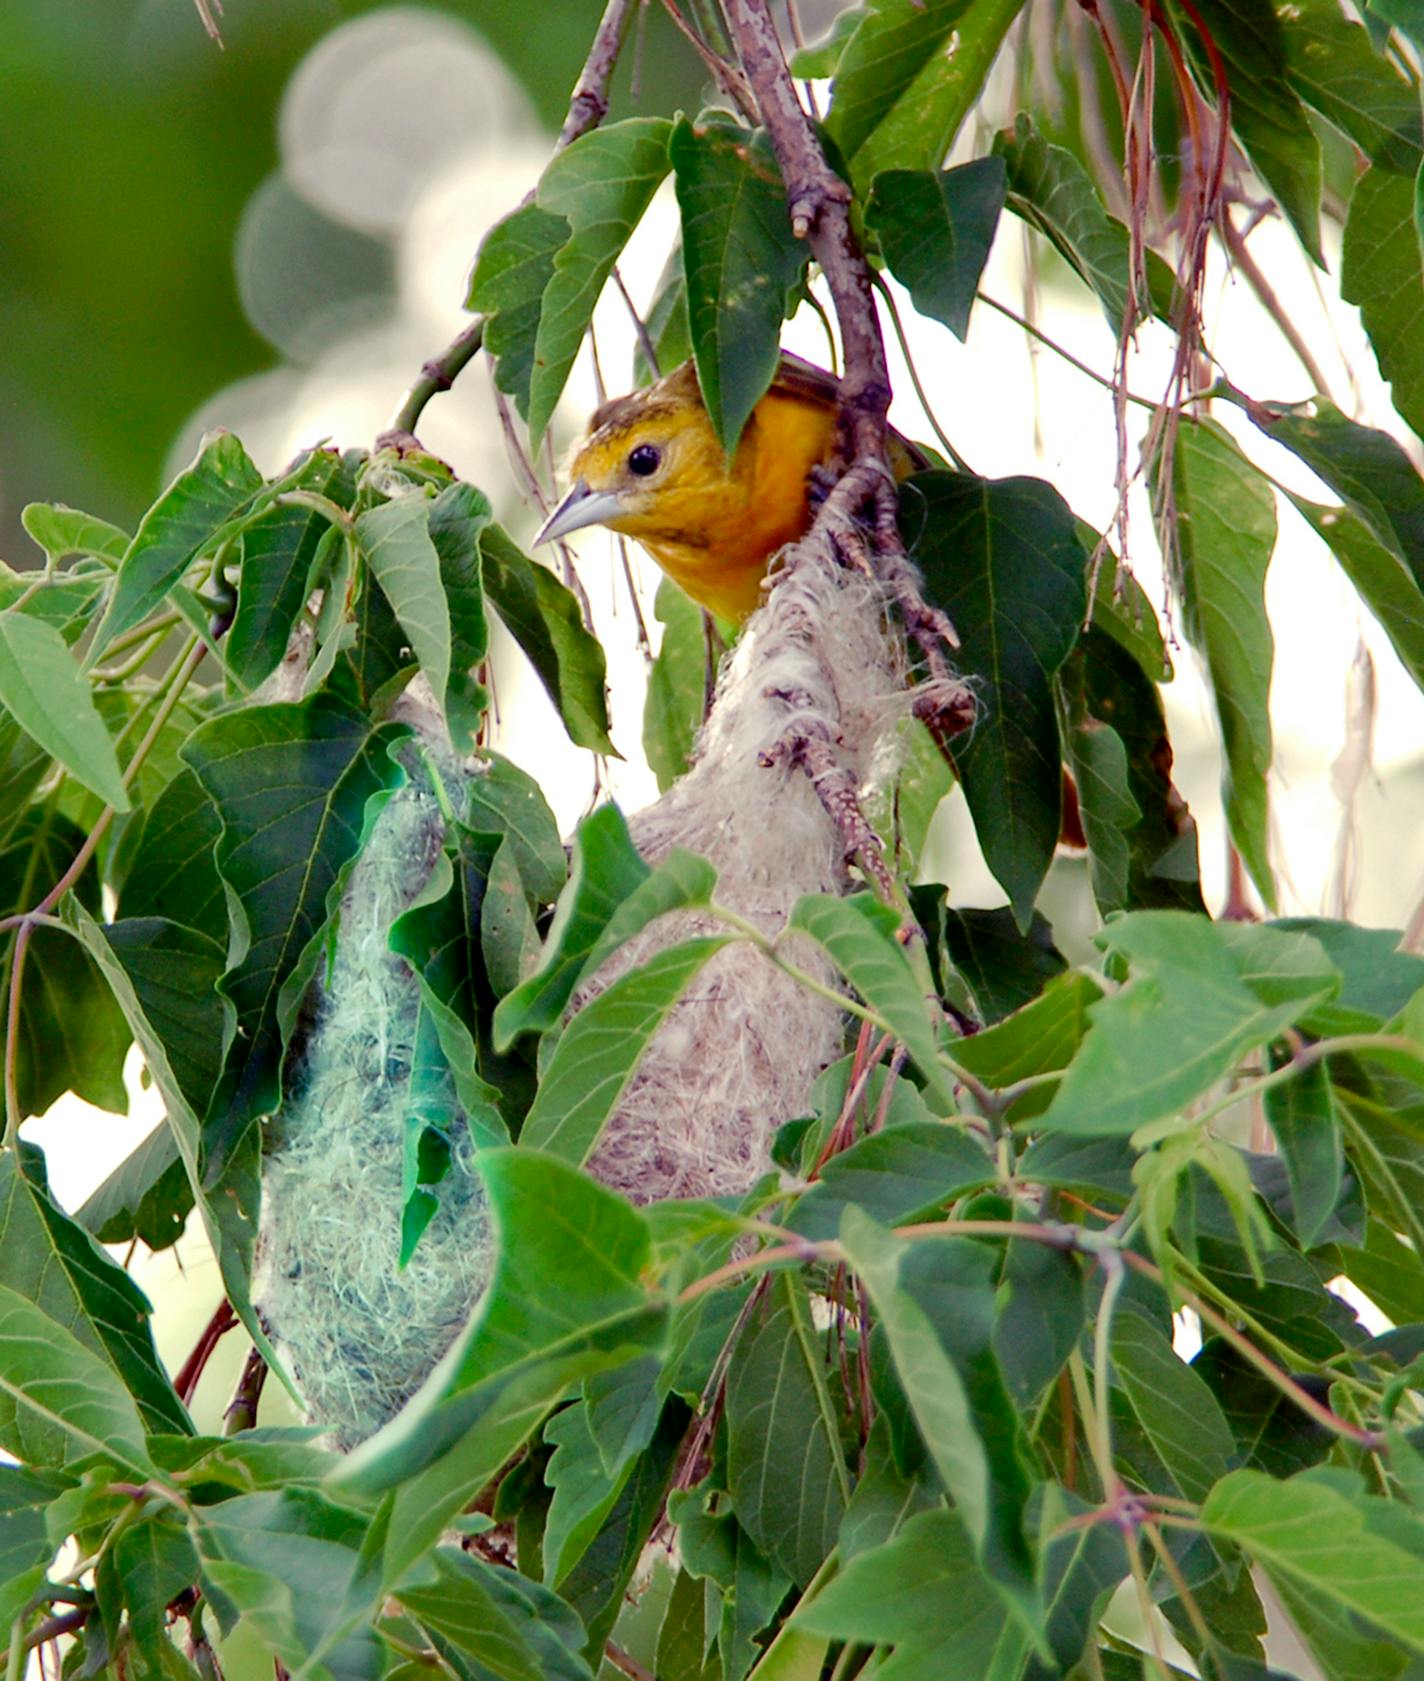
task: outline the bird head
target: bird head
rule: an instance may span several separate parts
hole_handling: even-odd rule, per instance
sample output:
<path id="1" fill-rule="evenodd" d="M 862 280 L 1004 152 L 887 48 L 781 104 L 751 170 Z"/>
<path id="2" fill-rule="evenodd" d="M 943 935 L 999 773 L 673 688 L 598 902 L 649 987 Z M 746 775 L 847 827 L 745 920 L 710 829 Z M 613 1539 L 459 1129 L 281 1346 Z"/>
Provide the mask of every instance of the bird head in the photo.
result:
<path id="1" fill-rule="evenodd" d="M 636 538 L 655 538 L 697 524 L 697 509 L 689 505 L 709 488 L 723 484 L 727 470 L 726 459 L 707 414 L 691 361 L 650 387 L 604 404 L 592 417 L 587 435 L 570 462 L 570 489 L 536 534 L 534 544 L 557 539 L 595 523 Z"/>

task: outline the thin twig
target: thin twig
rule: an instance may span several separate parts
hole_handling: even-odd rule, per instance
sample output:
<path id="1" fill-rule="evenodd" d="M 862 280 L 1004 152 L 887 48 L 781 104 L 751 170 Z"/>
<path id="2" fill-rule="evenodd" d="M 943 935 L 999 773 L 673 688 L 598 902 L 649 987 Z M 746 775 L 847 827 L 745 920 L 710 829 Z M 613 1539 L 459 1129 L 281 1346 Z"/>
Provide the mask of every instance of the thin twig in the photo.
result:
<path id="1" fill-rule="evenodd" d="M 268 1370 L 266 1359 L 255 1346 L 249 1351 L 231 1400 L 225 1412 L 224 1434 L 232 1436 L 256 1426 L 258 1406 Z"/>
<path id="2" fill-rule="evenodd" d="M 742 115 L 754 124 L 758 121 L 757 107 L 747 80 L 735 66 L 706 44 L 691 27 L 673 0 L 663 0 L 664 8 L 680 32 L 692 46 L 715 81 L 737 106 Z"/>

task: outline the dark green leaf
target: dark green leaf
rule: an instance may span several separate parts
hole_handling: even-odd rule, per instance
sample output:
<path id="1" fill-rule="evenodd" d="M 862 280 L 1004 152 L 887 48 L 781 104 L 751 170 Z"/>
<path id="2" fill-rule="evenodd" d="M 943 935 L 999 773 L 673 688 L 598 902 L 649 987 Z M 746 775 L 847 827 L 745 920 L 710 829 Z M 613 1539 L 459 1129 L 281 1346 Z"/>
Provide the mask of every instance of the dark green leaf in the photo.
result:
<path id="1" fill-rule="evenodd" d="M 118 1534 L 114 1547 L 114 1569 L 122 1582 L 130 1633 L 139 1653 L 151 1657 L 165 1640 L 168 1604 L 185 1590 L 196 1585 L 198 1578 L 198 1559 L 178 1514 L 173 1513 L 128 1526 Z"/>
<path id="2" fill-rule="evenodd" d="M 981 92 L 985 75 L 998 53 L 1004 35 L 1021 8 L 1021 0 L 872 0 L 839 56 L 827 130 L 851 165 L 857 184 L 866 185 L 881 171 L 896 168 L 938 169 L 964 119 Z"/>
<path id="3" fill-rule="evenodd" d="M 0 704 L 61 766 L 106 804 L 127 812 L 131 803 L 123 781 L 114 745 L 94 702 L 92 692 L 58 630 L 30 615 L 12 611 L 0 612 Z"/>
<path id="4" fill-rule="evenodd" d="M 32 1593 L 38 1588 L 56 1549 L 48 1536 L 44 1509 L 70 1486 L 70 1479 L 61 1475 L 13 1465 L 0 1465 L 0 1624 L 9 1628 L 25 1609 Z"/>
<path id="5" fill-rule="evenodd" d="M 1039 1660 L 1030 1660 L 1025 1681 L 1051 1681 L 1081 1656 L 1109 1595 L 1129 1570 L 1127 1554 L 1122 1537 L 1101 1521 L 1061 1533 L 1064 1523 L 1083 1518 L 1092 1508 L 1081 1499 L 1050 1484 L 1045 1486 L 1040 1518 L 1044 1589 L 1047 1614 L 1046 1634 L 1058 1668 L 1052 1668 Z"/>
<path id="6" fill-rule="evenodd" d="M 727 942 L 725 937 L 690 939 L 660 952 L 615 981 L 580 1009 L 558 1041 L 520 1135 L 525 1144 L 578 1164 L 589 1158 L 649 1043 L 690 982 Z"/>
<path id="7" fill-rule="evenodd" d="M 127 974 L 147 1019 L 162 1042 L 173 1074 L 188 1104 L 199 1113 L 210 1096 L 222 1068 L 226 1014 L 216 987 L 226 965 L 225 948 L 195 929 L 155 918 L 129 918 L 105 926 L 103 935 Z"/>
<path id="8" fill-rule="evenodd" d="M 1072 649 L 1085 611 L 1084 555 L 1074 517 L 1056 491 L 1042 481 L 1024 478 L 990 481 L 958 473 L 932 472 L 918 474 L 902 488 L 901 517 L 907 531 L 918 533 L 912 549 L 925 578 L 927 595 L 959 625 L 963 642 L 955 659 L 960 675 L 973 684 L 980 711 L 970 739 L 954 755 L 986 861 L 1008 893 L 1021 929 L 1029 926 L 1033 902 L 1058 840 L 1061 805 L 1061 753 L 1052 679 Z"/>
<path id="9" fill-rule="evenodd" d="M 844 1208 L 853 1202 L 886 1226 L 929 1217 L 953 1198 L 996 1181 L 997 1167 L 980 1145 L 951 1123 L 930 1120 L 889 1126 L 831 1157 L 821 1169 L 820 1181 L 802 1196 L 786 1223 L 789 1228 L 815 1240 L 835 1238 Z"/>
<path id="10" fill-rule="evenodd" d="M 1191 1367 L 1210 1386 L 1238 1444 L 1232 1460 L 1283 1478 L 1319 1462 L 1328 1455 L 1334 1439 L 1331 1433 L 1302 1412 L 1299 1407 L 1223 1338 L 1214 1336 L 1204 1345 Z"/>
<path id="11" fill-rule="evenodd" d="M 67 1089 L 103 1109 L 123 1113 L 128 1102 L 121 1072 L 131 1038 L 107 984 L 89 956 L 69 935 L 50 928 L 37 928 L 29 942 L 21 983 L 16 1045 L 16 1080 L 21 1116 L 42 1113 Z M 85 838 L 83 832 L 56 813 L 52 804 L 28 809 L 0 847 L 0 916 L 30 911 L 71 866 Z M 91 864 L 72 890 L 72 898 L 90 908 L 98 904 L 98 871 Z M 16 938 L 13 931 L 0 937 L 6 960 L 0 978 L 0 1001 L 8 1012 L 15 971 L 8 957 Z"/>
<path id="12" fill-rule="evenodd" d="M 497 525 L 489 525 L 481 535 L 483 583 L 488 600 L 529 659 L 564 722 L 571 741 L 592 751 L 617 756 L 610 737 L 605 689 L 606 667 L 602 647 L 583 625 L 576 599 L 552 572 L 526 557 Z"/>
<path id="13" fill-rule="evenodd" d="M 1341 1194 L 1344 1163 L 1339 1121 L 1329 1074 L 1323 1062 L 1305 1069 L 1286 1084 L 1269 1089 L 1263 1095 L 1264 1110 L 1289 1174 L 1294 1233 L 1303 1250 L 1312 1248 L 1319 1240 Z"/>
<path id="14" fill-rule="evenodd" d="M 1131 834 L 1140 824 L 1143 815 L 1131 793 L 1127 753 L 1122 739 L 1112 727 L 1092 718 L 1075 725 L 1067 734 L 1067 753 L 1076 781 L 1080 815 L 1090 857 L 1095 902 L 1103 917 L 1128 906 L 1130 898 Z"/>
<path id="15" fill-rule="evenodd" d="M 643 718 L 642 748 L 662 793 L 687 770 L 693 744 L 704 715 L 707 659 L 702 613 L 669 577 L 663 576 L 658 586 L 653 610 L 664 628 L 658 654 L 650 666 Z"/>
<path id="16" fill-rule="evenodd" d="M 161 1122 L 99 1186 L 75 1213 L 75 1221 L 102 1243 L 115 1244 L 139 1240 L 155 1252 L 171 1246 L 181 1236 L 193 1204 L 192 1189 L 170 1126 Z"/>
<path id="17" fill-rule="evenodd" d="M 1007 206 L 1031 226 L 1037 228 L 1097 296 L 1115 333 L 1119 333 L 1130 313 L 1152 312 L 1165 317 L 1170 309 L 1174 277 L 1161 258 L 1149 251 L 1147 265 L 1150 296 L 1134 297 L 1129 291 L 1130 240 L 1127 228 L 1105 210 L 1089 175 L 1074 154 L 1045 140 L 1026 115 L 1019 114 L 1013 130 L 1002 130 L 994 139 L 994 152 L 1007 166 Z"/>
<path id="18" fill-rule="evenodd" d="M 1126 1202 L 1134 1193 L 1133 1167 L 1137 1156 L 1125 1138 L 1086 1139 L 1054 1134 L 1036 1138 L 1019 1162 L 1021 1172 L 1032 1182 L 1071 1190 L 1097 1198 Z"/>
<path id="19" fill-rule="evenodd" d="M 1272 755 L 1269 692 L 1274 648 L 1264 600 L 1265 579 L 1276 539 L 1275 508 L 1270 486 L 1222 428 L 1212 422 L 1191 422 L 1181 426 L 1173 460 L 1173 494 L 1177 518 L 1175 532 L 1182 573 L 1183 629 L 1205 661 L 1225 748 L 1223 799 L 1232 839 L 1267 906 L 1275 908 L 1275 885 L 1269 862 L 1267 781 Z"/>
<path id="20" fill-rule="evenodd" d="M 451 635 L 451 678 L 445 698 L 445 712 L 456 752 L 469 751 L 487 701 L 486 693 L 471 671 L 488 653 L 488 625 L 484 602 L 480 537 L 492 517 L 488 499 L 475 487 L 458 481 L 442 489 L 429 508 L 429 534 L 438 558 L 441 586 L 448 605 Z"/>
<path id="21" fill-rule="evenodd" d="M 771 1279 L 767 1295 L 734 1348 L 727 1381 L 728 1475 L 738 1520 L 769 1559 L 804 1588 L 835 1546 L 839 1525 L 850 1496 L 850 1482 L 843 1456 L 837 1412 L 832 1403 L 825 1340 L 813 1324 L 805 1285 L 795 1274 L 783 1272 Z"/>
<path id="22" fill-rule="evenodd" d="M 205 438 L 193 463 L 179 475 L 144 516 L 121 562 L 110 601 L 86 656 L 92 665 L 114 639 L 138 625 L 182 577 L 189 565 L 200 556 L 216 531 L 262 488 L 262 479 L 235 436 L 219 431 Z"/>
<path id="23" fill-rule="evenodd" d="M 244 689 L 251 690 L 271 674 L 284 657 L 295 621 L 311 591 L 323 544 L 329 547 L 340 541 L 340 532 L 318 510 L 302 505 L 276 505 L 244 528 L 234 556 L 240 564 L 237 605 L 231 626 L 222 644 L 228 671 Z M 343 475 L 343 463 L 335 451 L 315 450 L 301 488 L 329 496 Z"/>
<path id="24" fill-rule="evenodd" d="M 886 170 L 876 176 L 865 216 L 879 238 L 891 273 L 908 289 L 918 311 L 946 325 L 962 341 L 967 333 L 970 314 L 1005 199 L 1006 175 L 1002 158 L 989 156 L 947 171 Z"/>
<path id="25" fill-rule="evenodd" d="M 187 927 L 226 947 L 229 921 L 225 890 L 216 865 L 215 850 L 222 826 L 218 811 L 193 769 L 183 766 L 150 806 L 120 894 L 120 912 L 124 919 L 164 918 Z"/>
<path id="26" fill-rule="evenodd" d="M 1128 1302 L 1113 1317 L 1110 1342 L 1114 1373 L 1155 1453 L 1180 1494 L 1194 1501 L 1203 1500 L 1227 1470 L 1236 1447 L 1229 1426 L 1208 1385 L 1174 1352 L 1170 1339 Z"/>
<path id="27" fill-rule="evenodd" d="M 450 684 L 451 640 L 449 610 L 441 580 L 440 562 L 430 535 L 431 502 L 420 492 L 411 492 L 362 513 L 355 524 L 355 539 L 398 621 L 441 709 Z"/>
<path id="28" fill-rule="evenodd" d="M 993 1024 L 1032 1002 L 1068 965 L 1054 944 L 1051 926 L 1036 912 L 1026 932 L 1021 932 L 1008 907 L 989 910 L 951 907 L 946 889 L 913 888 L 911 900 L 930 939 L 942 938 L 950 963 L 968 987 L 983 1023 Z"/>
<path id="29" fill-rule="evenodd" d="M 245 955 L 224 976 L 221 989 L 236 1011 L 237 1036 L 204 1120 L 207 1171 L 215 1178 L 256 1117 L 275 1108 L 280 1098 L 280 1066 L 300 1002 L 318 962 L 322 937 L 336 913 L 341 887 L 361 842 L 368 799 L 393 786 L 401 773 L 386 750 L 403 732 L 389 725 L 372 730 L 364 716 L 331 694 L 318 694 L 306 703 L 253 708 L 211 720 L 192 735 L 182 752 L 219 811 L 224 830 L 217 847 L 217 866 L 247 920 Z"/>
<path id="30" fill-rule="evenodd" d="M 764 132 L 753 133 L 718 113 L 696 126 L 683 117 L 673 127 L 669 148 L 680 210 L 688 319 L 700 387 L 715 432 L 730 456 L 749 416 L 772 382 L 779 363 L 781 323 L 809 260 L 805 242 L 792 235 L 785 190 L 774 154 Z"/>
<path id="31" fill-rule="evenodd" d="M 465 818 L 470 829 L 504 835 L 515 854 L 525 887 L 536 901 L 549 904 L 559 897 L 566 875 L 564 851 L 558 827 L 536 780 L 512 762 L 489 752 L 478 763 L 467 787 Z"/>
<path id="32" fill-rule="evenodd" d="M 1414 186 L 1408 179 L 1375 166 L 1364 173 L 1356 184 L 1345 226 L 1340 287 L 1345 300 L 1358 305 L 1382 375 L 1389 382 L 1395 407 L 1416 433 L 1424 432 L 1424 341 L 1416 328 L 1424 301 L 1424 264 L 1413 222 Z"/>
<path id="33" fill-rule="evenodd" d="M 1355 141 L 1373 163 L 1413 177 L 1424 158 L 1418 93 L 1387 55 L 1374 49 L 1364 28 L 1344 16 L 1335 0 L 1299 0 L 1289 11 L 1278 10 L 1290 85 L 1301 98 Z"/>
<path id="34" fill-rule="evenodd" d="M 1051 982 L 1033 1002 L 985 1030 L 956 1041 L 951 1049 L 956 1061 L 996 1089 L 1025 1078 L 1068 1067 L 1088 1029 L 1088 1010 L 1101 996 L 1101 990 L 1089 975 L 1072 971 Z"/>
<path id="35" fill-rule="evenodd" d="M 993 1323 L 993 1350 L 1006 1385 L 1019 1407 L 1033 1407 L 1072 1353 L 1085 1324 L 1085 1286 L 1083 1273 L 1074 1258 L 1057 1249 L 1025 1239 L 1006 1243 L 1000 1285 L 1001 1297 Z"/>
<path id="36" fill-rule="evenodd" d="M 471 276 L 467 308 L 485 312 L 484 348 L 495 361 L 495 381 L 499 389 L 512 396 L 521 415 L 527 420 L 538 329 L 544 294 L 554 272 L 554 258 L 571 233 L 567 218 L 529 202 L 495 224 L 482 241 Z"/>
<path id="37" fill-rule="evenodd" d="M 669 166 L 668 147 L 672 125 L 663 118 L 630 118 L 594 129 L 558 153 L 542 175 L 537 191 L 538 208 L 566 218 L 571 233 L 554 255 L 552 273 L 545 287 L 535 340 L 528 415 L 532 444 L 537 448 L 552 417 L 606 279 Z"/>
<path id="38" fill-rule="evenodd" d="M 720 1659 L 709 1650 L 715 1636 L 709 1637 L 706 1621 L 704 1588 L 696 1576 L 683 1567 L 675 1579 L 659 1629 L 655 1661 L 658 1681 L 721 1681 Z"/>
<path id="39" fill-rule="evenodd" d="M 1285 931 L 1305 934 L 1318 942 L 1343 978 L 1339 995 L 1303 1019 L 1304 1030 L 1319 1036 L 1374 1031 L 1400 1013 L 1424 984 L 1424 957 L 1400 949 L 1402 936 L 1395 930 L 1369 928 L 1325 917 L 1291 917 L 1277 919 L 1273 926 Z"/>
<path id="40" fill-rule="evenodd" d="M 1254 166 L 1276 198 L 1310 255 L 1323 267 L 1319 223 L 1322 171 L 1320 146 L 1288 73 L 1287 25 L 1270 0 L 1195 0 L 1195 7 L 1172 5 L 1206 96 L 1219 101 L 1216 67 L 1203 39 L 1206 30 L 1222 62 L 1229 90 L 1231 126 Z"/>
<path id="41" fill-rule="evenodd" d="M 1312 941 L 1265 927 L 1249 928 L 1249 945 L 1237 947 L 1222 926 L 1175 912 L 1135 912 L 1116 920 L 1097 937 L 1100 943 L 1131 961 L 1129 984 L 1091 1007 L 1092 1027 L 1041 1121 L 1045 1129 L 1089 1135 L 1127 1134 L 1177 1111 L 1230 1072 L 1244 1051 L 1265 1043 L 1338 989 L 1338 975 Z M 1279 964 L 1279 985 L 1269 970 Z"/>

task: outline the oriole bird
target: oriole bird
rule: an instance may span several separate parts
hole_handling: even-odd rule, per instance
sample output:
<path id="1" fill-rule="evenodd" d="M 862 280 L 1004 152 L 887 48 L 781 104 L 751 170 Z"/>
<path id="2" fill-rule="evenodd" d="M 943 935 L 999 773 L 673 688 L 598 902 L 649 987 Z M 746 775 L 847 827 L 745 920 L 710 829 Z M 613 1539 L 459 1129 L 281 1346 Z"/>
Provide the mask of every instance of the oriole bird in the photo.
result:
<path id="1" fill-rule="evenodd" d="M 597 523 L 636 539 L 691 599 L 726 621 L 741 622 L 760 604 L 760 586 L 775 553 L 808 530 L 815 512 L 811 492 L 815 470 L 829 466 L 837 451 L 839 386 L 835 376 L 784 352 L 772 385 L 753 410 L 729 461 L 705 407 L 693 362 L 688 361 L 651 386 L 605 403 L 596 411 L 571 464 L 571 488 L 534 537 L 536 545 Z M 892 432 L 889 458 L 898 480 L 931 463 L 927 456 Z"/>

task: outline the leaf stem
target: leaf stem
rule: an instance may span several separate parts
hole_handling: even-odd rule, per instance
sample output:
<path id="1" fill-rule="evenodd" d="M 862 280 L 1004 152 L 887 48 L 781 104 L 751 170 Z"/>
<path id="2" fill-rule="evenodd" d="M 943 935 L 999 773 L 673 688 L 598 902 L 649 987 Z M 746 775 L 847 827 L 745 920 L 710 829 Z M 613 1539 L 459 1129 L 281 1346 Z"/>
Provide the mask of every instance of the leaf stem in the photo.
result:
<path id="1" fill-rule="evenodd" d="M 913 387 L 937 440 L 948 457 L 961 472 L 971 473 L 972 469 L 947 436 L 936 415 L 921 381 L 892 292 L 881 275 L 872 273 L 872 283 L 887 309 Z"/>
<path id="2" fill-rule="evenodd" d="M 1021 314 L 981 290 L 975 294 L 979 300 L 1007 318 L 1078 371 L 1108 391 L 1116 394 L 1117 386 L 1113 380 L 1101 374 L 1074 355 Z M 1154 412 L 1158 405 L 1129 391 L 1123 391 L 1126 401 Z"/>

